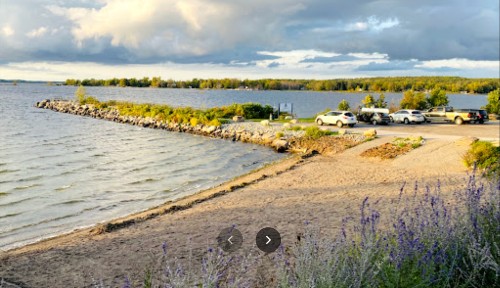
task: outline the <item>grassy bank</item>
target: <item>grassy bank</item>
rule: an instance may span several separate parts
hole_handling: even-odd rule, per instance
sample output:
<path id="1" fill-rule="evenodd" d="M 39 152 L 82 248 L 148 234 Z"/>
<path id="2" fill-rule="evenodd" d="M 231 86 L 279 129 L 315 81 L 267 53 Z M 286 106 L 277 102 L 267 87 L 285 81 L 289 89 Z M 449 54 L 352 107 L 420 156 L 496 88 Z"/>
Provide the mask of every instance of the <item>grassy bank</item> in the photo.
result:
<path id="1" fill-rule="evenodd" d="M 204 109 L 197 109 L 190 107 L 173 107 L 168 105 L 144 103 L 144 104 L 112 100 L 108 101 L 100 101 L 91 96 L 81 95 L 77 94 L 77 100 L 82 105 L 88 104 L 93 106 L 98 109 L 115 109 L 123 116 L 149 117 L 160 121 L 184 124 L 189 124 L 193 126 L 200 124 L 214 126 L 219 126 L 234 116 L 241 116 L 247 119 L 267 119 L 273 112 L 273 108 L 269 105 L 263 105 L 256 103 L 233 104 L 226 106 Z"/>

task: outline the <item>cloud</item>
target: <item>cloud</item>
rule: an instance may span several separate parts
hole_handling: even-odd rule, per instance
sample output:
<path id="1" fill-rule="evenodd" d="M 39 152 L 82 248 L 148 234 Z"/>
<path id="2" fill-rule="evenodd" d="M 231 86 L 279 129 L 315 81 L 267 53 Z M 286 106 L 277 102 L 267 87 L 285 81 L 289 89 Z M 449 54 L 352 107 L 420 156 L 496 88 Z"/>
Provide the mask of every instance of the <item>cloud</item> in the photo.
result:
<path id="1" fill-rule="evenodd" d="M 190 67 L 210 65 L 220 71 L 220 67 L 261 69 L 282 75 L 291 75 L 293 68 L 306 76 L 324 77 L 338 75 L 364 76 L 368 73 L 408 72 L 407 67 L 424 74 L 447 70 L 472 75 L 472 69 L 479 69 L 475 75 L 498 75 L 492 63 L 479 61 L 499 61 L 499 9 L 497 0 L 483 0 L 473 5 L 461 0 L 445 0 L 437 2 L 433 0 L 406 1 L 390 0 L 373 1 L 369 0 L 350 1 L 342 0 L 310 0 L 306 1 L 280 0 L 271 1 L 221 0 L 72 0 L 65 1 L 53 0 L 0 1 L 0 63 L 36 63 L 89 62 L 111 67 L 118 64 L 133 65 L 168 63 Z M 241 70 L 244 75 L 251 70 Z"/>
<path id="2" fill-rule="evenodd" d="M 5 25 L 7 26 L 2 27 L 2 33 L 7 37 L 11 36 L 15 34 L 15 32 L 9 25 Z"/>
<path id="3" fill-rule="evenodd" d="M 37 29 L 32 30 L 26 34 L 29 38 L 36 38 L 44 36 L 47 32 L 47 28 L 45 27 L 40 27 Z M 57 30 L 54 30 L 54 33 L 57 33 Z"/>
<path id="4" fill-rule="evenodd" d="M 357 22 L 349 24 L 346 25 L 345 30 L 346 31 L 350 32 L 351 31 L 373 31 L 377 32 L 394 27 L 399 25 L 399 20 L 396 18 L 390 18 L 386 20 L 382 21 L 380 20 L 375 16 L 371 16 L 365 21 L 361 22 Z"/>
<path id="5" fill-rule="evenodd" d="M 453 59 L 435 60 L 425 61 L 420 64 L 418 64 L 414 67 L 420 68 L 435 69 L 443 68 L 466 69 L 496 69 L 500 70 L 500 61 L 477 61 L 466 59 L 458 59 L 457 58 Z"/>

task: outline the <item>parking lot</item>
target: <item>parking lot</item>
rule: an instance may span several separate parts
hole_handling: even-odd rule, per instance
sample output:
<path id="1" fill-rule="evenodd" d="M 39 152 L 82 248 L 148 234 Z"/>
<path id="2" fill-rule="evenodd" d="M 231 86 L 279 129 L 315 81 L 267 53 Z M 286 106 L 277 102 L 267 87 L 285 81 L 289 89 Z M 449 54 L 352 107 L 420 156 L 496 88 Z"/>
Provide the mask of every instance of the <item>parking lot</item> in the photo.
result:
<path id="1" fill-rule="evenodd" d="M 429 138 L 457 138 L 466 136 L 475 137 L 486 140 L 499 140 L 500 136 L 500 123 L 498 120 L 494 120 L 481 124 L 468 124 L 458 125 L 450 123 L 444 124 L 425 123 L 421 124 L 402 124 L 392 123 L 388 125 L 373 125 L 361 122 L 352 128 L 347 127 L 341 128 L 354 132 L 358 131 L 361 132 L 368 129 L 376 129 L 379 135 L 392 135 L 396 136 L 409 134 L 414 135 L 418 135 Z M 321 126 L 327 129 L 334 131 L 338 131 L 338 127 L 332 125 L 328 126 Z M 318 124 L 312 123 L 309 125 L 316 125 Z"/>

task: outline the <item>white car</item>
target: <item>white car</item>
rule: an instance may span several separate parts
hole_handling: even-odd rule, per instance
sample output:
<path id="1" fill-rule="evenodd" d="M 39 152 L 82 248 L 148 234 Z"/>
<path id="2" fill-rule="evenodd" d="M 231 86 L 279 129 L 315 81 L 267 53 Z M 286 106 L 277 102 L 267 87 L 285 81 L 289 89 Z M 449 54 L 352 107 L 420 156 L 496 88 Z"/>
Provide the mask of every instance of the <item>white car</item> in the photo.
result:
<path id="1" fill-rule="evenodd" d="M 342 126 L 347 125 L 350 127 L 354 127 L 357 122 L 357 120 L 354 114 L 349 111 L 330 111 L 325 114 L 319 115 L 317 117 L 315 121 L 318 125 L 329 124 L 333 124 L 338 126 L 339 127 L 344 127 Z"/>
<path id="2" fill-rule="evenodd" d="M 425 118 L 421 111 L 417 110 L 412 110 L 407 109 L 403 110 L 400 110 L 394 113 L 389 114 L 389 115 L 391 122 L 402 123 L 408 124 L 411 123 L 417 123 L 419 124 L 425 122 Z"/>

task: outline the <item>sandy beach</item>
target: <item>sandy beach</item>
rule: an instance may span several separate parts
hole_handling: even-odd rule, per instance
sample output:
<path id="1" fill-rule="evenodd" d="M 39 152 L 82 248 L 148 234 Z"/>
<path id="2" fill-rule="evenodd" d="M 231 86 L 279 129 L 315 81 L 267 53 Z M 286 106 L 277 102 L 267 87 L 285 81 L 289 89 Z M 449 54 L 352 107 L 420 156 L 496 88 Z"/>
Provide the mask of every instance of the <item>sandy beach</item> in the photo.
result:
<path id="1" fill-rule="evenodd" d="M 244 239 L 241 251 L 255 250 L 255 235 L 262 227 L 274 227 L 281 233 L 283 246 L 292 245 L 303 229 L 305 220 L 318 225 L 326 236 L 338 233 L 343 217 L 358 215 L 361 202 L 367 197 L 372 201 L 379 201 L 378 206 L 382 213 L 388 212 L 392 200 L 397 197 L 404 182 L 409 193 L 415 182 L 433 185 L 440 179 L 444 192 L 461 187 L 467 174 L 461 158 L 470 143 L 470 137 L 498 140 L 498 121 L 482 125 L 422 125 L 377 127 L 381 132 L 378 138 L 337 154 L 303 157 L 296 155 L 219 186 L 145 212 L 118 220 L 113 223 L 129 223 L 122 228 L 107 232 L 104 225 L 86 229 L 0 254 L 0 278 L 23 287 L 88 287 L 94 279 L 102 279 L 110 286 L 122 286 L 125 274 L 133 277 L 141 274 L 151 255 L 161 253 L 162 243 L 167 241 L 170 253 L 179 257 L 192 253 L 195 258 L 201 258 L 206 248 L 217 246 L 216 237 L 222 229 L 234 225 L 242 232 Z M 361 153 L 370 148 L 389 142 L 398 134 L 405 135 L 409 133 L 416 136 L 423 135 L 426 140 L 423 146 L 393 160 L 361 157 Z M 352 130 L 361 131 L 369 127 L 361 127 Z"/>

